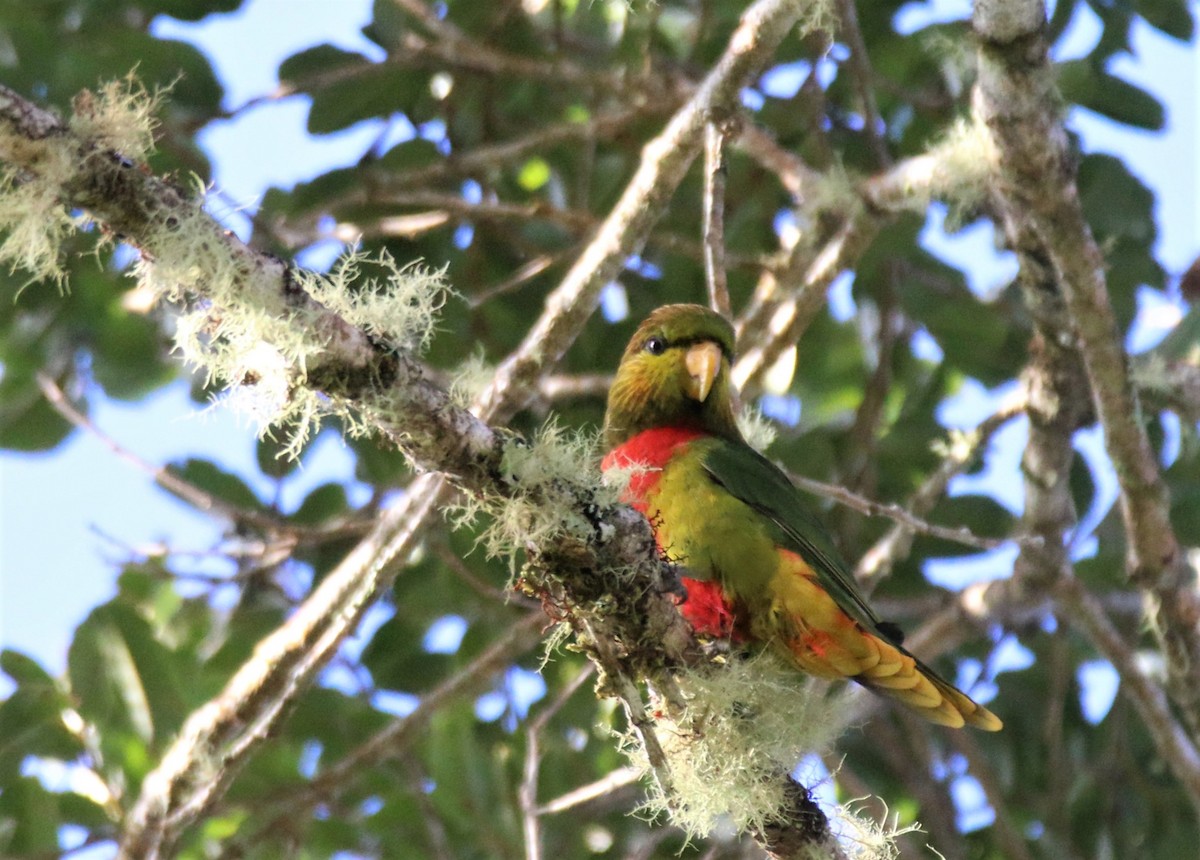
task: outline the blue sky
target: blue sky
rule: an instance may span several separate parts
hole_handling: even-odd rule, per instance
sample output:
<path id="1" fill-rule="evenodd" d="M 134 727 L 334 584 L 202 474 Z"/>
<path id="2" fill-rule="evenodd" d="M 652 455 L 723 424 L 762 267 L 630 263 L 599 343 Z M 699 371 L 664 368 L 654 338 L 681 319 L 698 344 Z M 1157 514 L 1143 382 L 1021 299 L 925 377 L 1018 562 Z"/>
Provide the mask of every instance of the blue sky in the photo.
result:
<path id="1" fill-rule="evenodd" d="M 220 529 L 154 487 L 146 476 L 116 459 L 94 439 L 78 433 L 61 449 L 42 455 L 0 454 L 0 645 L 29 652 L 55 672 L 62 669 L 74 625 L 113 592 L 115 567 L 131 548 L 158 543 L 203 551 L 212 545 Z M 1117 60 L 1111 70 L 1145 87 L 1167 103 L 1168 130 L 1158 135 L 1119 127 L 1077 108 L 1067 119 L 1091 151 L 1117 153 L 1159 194 L 1161 260 L 1177 274 L 1200 249 L 1195 200 L 1200 199 L 1200 169 L 1197 164 L 1197 94 L 1200 72 L 1195 47 L 1181 46 L 1139 24 L 1133 37 L 1137 57 Z M 227 90 L 226 106 L 233 107 L 274 90 L 279 61 L 311 44 L 329 42 L 375 56 L 379 51 L 358 32 L 370 18 L 371 0 L 250 0 L 239 14 L 213 16 L 194 26 L 159 17 L 154 32 L 194 42 L 208 53 Z M 216 166 L 216 185 L 236 206 L 252 206 L 269 185 L 289 185 L 332 166 L 356 162 L 378 134 L 378 124 L 362 124 L 339 134 L 312 139 L 304 133 L 307 100 L 290 98 L 256 107 L 232 121 L 216 123 L 201 137 Z M 153 465 L 189 456 L 208 457 L 251 479 L 255 477 L 253 429 L 222 407 L 198 411 L 179 384 L 136 406 L 99 400 L 92 415 L 98 426 Z M 924 238 L 929 246 L 952 263 L 968 266 L 973 285 L 984 293 L 1011 273 L 1011 262 L 995 253 L 989 229 L 979 225 L 951 238 L 941 233 L 934 218 Z M 289 487 L 284 506 L 294 505 L 310 487 L 334 477 L 348 481 L 351 461 L 337 440 L 326 434 Z M 970 13 L 968 2 L 911 3 L 902 14 L 913 28 L 924 20 L 961 18 Z M 1092 45 L 1100 32 L 1093 16 L 1082 5 L 1060 56 L 1078 56 Z M 969 387 L 960 402 L 946 409 L 947 423 L 970 423 L 996 394 Z M 1020 449 L 1020 428 L 993 449 L 997 464 L 1009 464 Z M 1147 321 L 1170 322 L 1178 307 L 1151 300 Z M 244 231 L 243 218 L 223 203 L 213 208 L 235 228 Z M 996 491 L 1010 505 L 1020 501 L 1012 482 Z M 1004 560 L 986 565 L 980 575 L 995 576 Z M 261 480 L 258 487 L 268 495 L 273 486 Z"/>

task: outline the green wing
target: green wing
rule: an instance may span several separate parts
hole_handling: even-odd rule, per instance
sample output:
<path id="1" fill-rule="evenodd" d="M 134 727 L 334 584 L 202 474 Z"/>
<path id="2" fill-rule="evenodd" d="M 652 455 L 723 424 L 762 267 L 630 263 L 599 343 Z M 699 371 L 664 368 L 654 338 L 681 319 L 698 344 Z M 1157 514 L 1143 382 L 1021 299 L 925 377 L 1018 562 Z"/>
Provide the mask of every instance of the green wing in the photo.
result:
<path id="1" fill-rule="evenodd" d="M 747 445 L 715 438 L 706 442 L 702 457 L 703 467 L 713 480 L 737 498 L 764 516 L 775 526 L 780 545 L 799 554 L 813 569 L 820 583 L 842 609 L 866 629 L 900 646 L 902 635 L 896 625 L 881 620 L 870 607 L 855 583 L 844 561 L 821 524 L 808 509 L 799 492 L 782 471 Z"/>

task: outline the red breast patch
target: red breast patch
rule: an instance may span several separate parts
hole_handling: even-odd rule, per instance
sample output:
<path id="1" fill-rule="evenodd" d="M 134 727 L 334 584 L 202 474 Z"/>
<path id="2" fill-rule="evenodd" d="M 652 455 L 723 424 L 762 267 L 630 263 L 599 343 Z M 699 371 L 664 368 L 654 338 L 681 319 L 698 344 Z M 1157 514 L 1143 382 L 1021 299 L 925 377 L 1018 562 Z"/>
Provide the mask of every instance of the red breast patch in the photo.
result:
<path id="1" fill-rule="evenodd" d="M 662 469 L 675 454 L 679 447 L 706 434 L 696 429 L 677 427 L 662 427 L 643 431 L 610 451 L 602 460 L 601 467 L 604 472 L 615 467 L 642 467 L 632 475 L 623 499 L 644 514 L 646 497 L 657 485 Z"/>
<path id="2" fill-rule="evenodd" d="M 603 470 L 625 467 L 641 467 L 632 475 L 623 499 L 645 515 L 647 511 L 647 496 L 653 492 L 660 478 L 662 469 L 678 451 L 679 447 L 707 434 L 694 428 L 662 427 L 643 431 L 609 452 L 600 464 Z M 687 590 L 687 596 L 679 605 L 680 612 L 698 634 L 718 638 L 724 638 L 739 642 L 744 641 L 746 637 L 735 630 L 735 618 L 732 606 L 716 581 L 703 581 L 682 577 L 682 582 Z"/>

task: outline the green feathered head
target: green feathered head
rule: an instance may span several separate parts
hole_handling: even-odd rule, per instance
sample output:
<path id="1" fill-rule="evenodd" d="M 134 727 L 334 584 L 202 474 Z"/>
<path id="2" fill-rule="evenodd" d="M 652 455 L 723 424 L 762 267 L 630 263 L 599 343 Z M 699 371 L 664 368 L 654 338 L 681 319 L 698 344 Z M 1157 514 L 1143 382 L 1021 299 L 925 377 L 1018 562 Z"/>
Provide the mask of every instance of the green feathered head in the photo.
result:
<path id="1" fill-rule="evenodd" d="M 676 304 L 659 307 L 640 325 L 627 346 L 609 394 L 604 430 L 606 447 L 613 448 L 646 429 L 671 426 L 693 428 L 735 440 L 742 439 L 736 425 L 730 369 L 734 354 L 734 329 L 728 320 L 702 305 Z"/>

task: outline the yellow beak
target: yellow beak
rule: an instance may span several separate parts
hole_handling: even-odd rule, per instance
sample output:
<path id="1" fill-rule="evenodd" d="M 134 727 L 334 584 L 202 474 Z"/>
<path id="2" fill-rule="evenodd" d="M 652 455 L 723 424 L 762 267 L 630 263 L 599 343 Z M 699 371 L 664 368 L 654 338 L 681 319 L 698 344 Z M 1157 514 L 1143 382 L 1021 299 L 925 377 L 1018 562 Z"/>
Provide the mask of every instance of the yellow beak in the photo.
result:
<path id="1" fill-rule="evenodd" d="M 722 354 L 720 346 L 712 341 L 706 341 L 691 346 L 686 352 L 685 363 L 689 376 L 689 383 L 686 389 L 687 395 L 699 402 L 704 402 L 711 390 L 721 366 Z"/>

